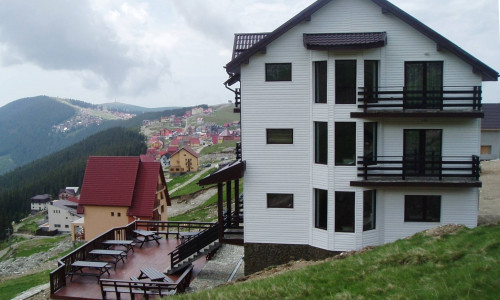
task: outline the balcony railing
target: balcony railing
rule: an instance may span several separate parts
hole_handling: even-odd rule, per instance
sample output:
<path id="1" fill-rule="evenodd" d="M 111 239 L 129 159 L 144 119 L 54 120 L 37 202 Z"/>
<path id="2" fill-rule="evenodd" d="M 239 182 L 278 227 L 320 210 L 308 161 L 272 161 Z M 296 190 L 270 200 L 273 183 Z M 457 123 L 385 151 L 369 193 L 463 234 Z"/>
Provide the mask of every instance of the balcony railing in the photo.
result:
<path id="1" fill-rule="evenodd" d="M 377 111 L 384 112 L 389 110 L 404 111 L 410 109 L 427 109 L 445 111 L 461 110 L 480 111 L 481 107 L 482 93 L 481 86 L 474 86 L 470 87 L 445 87 L 441 90 L 424 90 L 420 91 L 414 90 L 410 90 L 405 87 L 380 87 L 376 90 L 360 87 L 358 94 L 359 108 L 363 108 L 364 112 L 372 112 Z"/>
<path id="2" fill-rule="evenodd" d="M 358 176 L 366 180 L 377 178 L 380 179 L 385 178 L 388 180 L 392 179 L 403 180 L 414 177 L 437 178 L 441 180 L 444 178 L 471 178 L 479 181 L 480 171 L 480 165 L 479 156 L 473 155 L 471 156 L 440 156 L 428 157 L 421 159 L 408 158 L 403 156 L 378 156 L 375 160 L 371 159 L 358 158 Z"/>

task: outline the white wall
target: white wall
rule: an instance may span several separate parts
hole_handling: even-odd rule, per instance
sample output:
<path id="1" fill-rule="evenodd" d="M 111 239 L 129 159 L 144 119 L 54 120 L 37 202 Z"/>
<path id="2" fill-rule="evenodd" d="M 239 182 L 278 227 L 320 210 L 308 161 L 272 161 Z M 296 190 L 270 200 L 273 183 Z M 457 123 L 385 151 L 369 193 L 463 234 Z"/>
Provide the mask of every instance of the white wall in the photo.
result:
<path id="1" fill-rule="evenodd" d="M 256 243 L 309 244 L 325 249 L 347 250 L 390 240 L 401 235 L 390 231 L 395 221 L 382 222 L 376 231 L 362 234 L 362 188 L 350 187 L 350 181 L 357 179 L 355 166 L 334 167 L 334 122 L 357 122 L 357 155 L 363 155 L 363 124 L 366 120 L 349 118 L 352 111 L 360 111 L 356 105 L 334 105 L 334 63 L 336 59 L 357 59 L 358 87 L 363 85 L 363 60 L 368 59 L 380 59 L 380 86 L 404 86 L 404 61 L 444 60 L 444 85 L 481 85 L 480 75 L 472 73 L 472 67 L 445 51 L 438 52 L 434 43 L 408 25 L 391 15 L 381 13 L 381 9 L 370 1 L 360 0 L 334 0 L 313 15 L 311 21 L 301 23 L 267 46 L 266 54 L 257 54 L 250 58 L 249 63 L 241 66 L 242 111 L 241 116 L 243 159 L 247 162 L 244 180 L 245 206 L 245 242 Z M 443 128 L 443 155 L 466 155 L 479 154 L 479 120 L 396 119 L 380 121 L 379 134 L 379 155 L 402 155 L 402 128 Z M 387 31 L 388 43 L 383 48 L 354 51 L 309 51 L 303 45 L 303 33 L 341 32 L 370 32 Z M 356 234 L 347 234 L 334 232 L 334 191 L 356 191 Z M 328 104 L 312 104 L 312 61 L 328 60 Z M 313 164 L 313 121 L 329 122 L 329 143 L 328 166 Z M 329 189 L 328 231 L 314 229 L 313 218 L 313 188 Z M 265 82 L 265 63 L 292 63 L 292 82 Z M 266 145 L 266 128 L 292 128 L 294 132 L 294 145 Z M 294 193 L 294 209 L 266 208 L 266 193 Z M 394 219 L 396 197 L 393 190 L 387 190 L 387 196 L 391 201 L 380 200 L 379 217 L 389 220 Z M 419 227 L 402 226 L 409 234 Z M 467 204 L 464 209 L 469 207 L 469 200 L 457 201 L 457 205 Z M 391 234 L 389 239 L 384 234 L 388 229 Z M 464 218 L 462 211 L 457 222 Z M 454 195 L 456 191 L 450 190 L 446 191 Z"/>

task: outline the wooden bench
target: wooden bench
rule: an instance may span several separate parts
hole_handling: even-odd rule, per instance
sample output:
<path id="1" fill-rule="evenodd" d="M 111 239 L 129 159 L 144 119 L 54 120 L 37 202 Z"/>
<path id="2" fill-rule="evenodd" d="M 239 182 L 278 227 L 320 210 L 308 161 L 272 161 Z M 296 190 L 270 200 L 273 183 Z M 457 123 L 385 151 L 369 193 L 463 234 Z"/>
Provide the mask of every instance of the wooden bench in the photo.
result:
<path id="1" fill-rule="evenodd" d="M 160 296 L 160 297 L 172 295 L 178 293 L 183 293 L 189 286 L 191 279 L 193 268 L 191 264 L 179 277 L 175 282 L 165 282 L 141 281 L 134 277 L 131 277 L 131 280 L 124 280 L 102 279 L 99 280 L 101 291 L 102 299 L 107 299 L 106 297 L 108 293 L 115 293 L 116 299 L 120 299 L 122 293 L 130 294 L 131 299 L 135 299 L 135 295 L 143 295 L 144 299 L 149 299 L 150 296 Z"/>

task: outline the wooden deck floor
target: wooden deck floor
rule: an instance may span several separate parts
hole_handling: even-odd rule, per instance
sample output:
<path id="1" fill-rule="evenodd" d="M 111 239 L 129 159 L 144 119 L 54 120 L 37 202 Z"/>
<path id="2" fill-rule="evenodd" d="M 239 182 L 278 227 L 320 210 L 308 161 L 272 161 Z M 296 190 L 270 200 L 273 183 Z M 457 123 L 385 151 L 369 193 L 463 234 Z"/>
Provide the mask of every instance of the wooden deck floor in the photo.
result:
<path id="1" fill-rule="evenodd" d="M 125 259 L 125 263 L 119 262 L 116 267 L 116 272 L 113 267 L 110 270 L 110 277 L 106 274 L 100 278 L 120 279 L 127 280 L 132 276 L 139 276 L 140 268 L 152 267 L 160 271 L 166 272 L 170 265 L 170 257 L 168 254 L 181 242 L 176 239 L 160 239 L 160 245 L 153 241 L 146 244 L 141 248 L 135 247 L 135 253 L 131 251 L 128 254 L 128 259 Z M 69 277 L 66 278 L 66 286 L 55 293 L 52 298 L 57 299 L 102 299 L 98 282 L 97 277 L 92 277 L 74 276 L 71 283 Z M 192 281 L 196 276 L 206 264 L 206 258 L 202 257 L 193 263 L 194 267 Z M 109 294 L 107 299 L 114 299 L 115 295 Z M 122 295 L 121 299 L 131 299 L 126 295 Z M 135 299 L 142 299 L 142 297 L 136 295 Z"/>

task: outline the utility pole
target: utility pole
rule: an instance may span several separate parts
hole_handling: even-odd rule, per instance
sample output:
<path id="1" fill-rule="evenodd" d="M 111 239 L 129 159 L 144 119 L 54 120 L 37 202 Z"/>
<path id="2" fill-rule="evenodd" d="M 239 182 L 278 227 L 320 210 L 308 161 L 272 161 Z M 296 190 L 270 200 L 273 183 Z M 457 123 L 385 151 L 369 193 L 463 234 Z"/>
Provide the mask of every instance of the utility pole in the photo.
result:
<path id="1" fill-rule="evenodd" d="M 7 237 L 8 243 L 9 248 L 11 245 L 11 237 L 12 229 L 10 228 L 6 228 L 8 229 L 5 229 Z"/>

